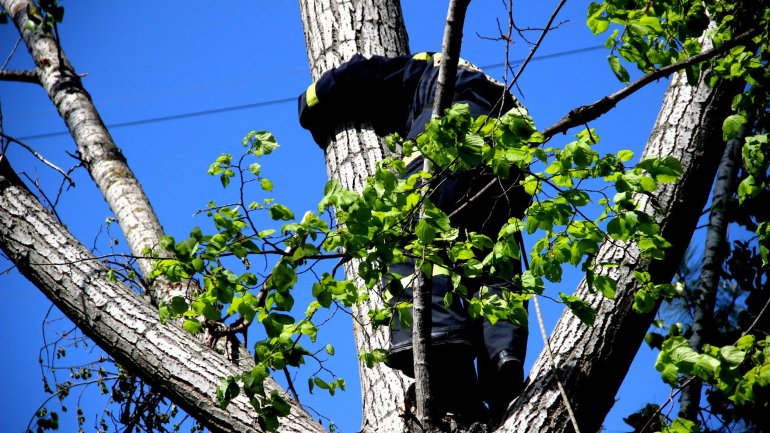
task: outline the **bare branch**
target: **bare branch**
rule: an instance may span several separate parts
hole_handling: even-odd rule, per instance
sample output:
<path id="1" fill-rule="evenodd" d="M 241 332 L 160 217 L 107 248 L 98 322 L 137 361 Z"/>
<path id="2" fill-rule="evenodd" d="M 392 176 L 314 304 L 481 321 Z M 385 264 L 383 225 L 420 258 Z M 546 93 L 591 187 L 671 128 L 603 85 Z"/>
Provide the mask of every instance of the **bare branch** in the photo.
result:
<path id="1" fill-rule="evenodd" d="M 38 77 L 36 70 L 0 70 L 0 81 L 11 81 L 29 83 L 37 84 L 41 84 Z"/>
<path id="2" fill-rule="evenodd" d="M 690 66 L 716 57 L 739 45 L 746 43 L 757 34 L 757 30 L 750 30 L 726 42 L 718 48 L 709 49 L 682 61 L 667 66 L 650 73 L 630 84 L 621 90 L 603 98 L 591 105 L 579 107 L 571 111 L 563 118 L 543 131 L 543 135 L 547 139 L 559 133 L 564 133 L 572 127 L 583 125 L 590 121 L 594 120 L 611 110 L 617 103 L 654 81 L 669 76 L 674 73 Z"/>

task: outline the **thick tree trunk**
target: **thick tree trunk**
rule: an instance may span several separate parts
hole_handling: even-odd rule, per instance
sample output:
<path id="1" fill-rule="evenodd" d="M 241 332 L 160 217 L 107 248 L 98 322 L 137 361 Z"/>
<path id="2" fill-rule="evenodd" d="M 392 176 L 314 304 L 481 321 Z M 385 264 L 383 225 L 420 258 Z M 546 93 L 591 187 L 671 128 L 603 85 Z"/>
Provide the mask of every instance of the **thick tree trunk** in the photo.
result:
<path id="1" fill-rule="evenodd" d="M 31 30 L 26 27 L 28 7 L 35 7 L 31 0 L 0 0 L 0 4 L 11 16 L 35 64 L 37 77 L 66 124 L 77 146 L 79 156 L 116 217 L 132 254 L 137 257 L 145 256 L 144 249 L 155 250 L 163 233 L 162 228 L 153 209 L 138 180 L 128 165 L 124 156 L 111 137 L 82 82 L 62 50 L 51 36 L 42 31 L 40 27 Z M 148 275 L 153 265 L 151 260 L 139 259 L 138 264 L 142 274 Z M 169 298 L 173 293 L 151 293 L 154 302 Z M 172 288 L 168 285 L 161 285 L 167 291 Z"/>
<path id="2" fill-rule="evenodd" d="M 559 368 L 557 372 L 569 395 L 570 402 L 575 410 L 580 429 L 584 432 L 596 432 L 613 404 L 615 395 L 650 325 L 654 313 L 638 314 L 632 310 L 634 294 L 638 288 L 633 275 L 634 271 L 649 271 L 655 284 L 670 282 L 682 258 L 709 194 L 709 188 L 724 148 L 721 138 L 721 121 L 729 114 L 731 98 L 740 90 L 735 84 L 722 83 L 711 89 L 702 82 L 696 87 L 689 86 L 683 73 L 673 77 L 664 98 L 663 105 L 643 156 L 670 155 L 681 159 L 684 173 L 679 182 L 666 186 L 656 194 L 657 203 L 662 209 L 661 228 L 663 236 L 674 245 L 666 253 L 666 260 L 650 263 L 641 259 L 637 249 L 622 245 L 604 244 L 598 256 L 598 262 L 620 262 L 620 266 L 601 271 L 618 279 L 616 299 L 611 300 L 589 292 L 583 280 L 576 294 L 589 302 L 598 312 L 594 327 L 587 327 L 567 311 L 562 315 L 550 339 Z M 545 356 L 541 354 L 530 373 L 530 382 L 509 411 L 509 416 L 499 432 L 535 432 L 542 433 L 572 431 L 565 407 L 553 380 L 553 371 Z M 638 203 L 647 211 L 653 209 L 649 199 L 641 198 Z"/>
<path id="3" fill-rule="evenodd" d="M 408 41 L 399 1 L 395 0 L 300 0 L 300 5 L 312 78 L 317 80 L 323 72 L 342 63 L 357 53 L 367 56 L 377 55 L 394 56 L 409 54 Z M 350 125 L 342 126 L 326 150 L 326 162 L 329 178 L 338 180 L 345 188 L 360 190 L 365 179 L 374 173 L 377 162 L 383 158 L 384 148 L 382 141 L 368 125 Z M 362 430 L 368 432 L 397 432 L 403 430 L 403 420 L 398 416 L 403 406 L 403 397 L 409 379 L 382 364 L 369 369 L 361 362 L 359 366 L 363 401 Z M 369 323 L 367 312 L 383 303 L 380 297 L 372 293 L 368 301 L 354 310 L 354 331 L 358 353 L 387 347 L 388 337 L 385 329 L 373 330 Z M 356 263 L 350 263 L 345 270 L 348 278 L 354 278 Z"/>
<path id="4" fill-rule="evenodd" d="M 156 309 L 144 302 L 122 284 L 107 282 L 107 269 L 56 220 L 47 211 L 23 185 L 13 172 L 5 159 L 0 158 L 0 247 L 17 266 L 20 272 L 34 284 L 88 336 L 121 364 L 159 390 L 189 414 L 200 421 L 213 432 L 243 433 L 260 431 L 256 421 L 256 413 L 243 395 L 233 400 L 226 410 L 220 409 L 214 395 L 223 378 L 240 374 L 241 370 L 230 363 L 225 357 L 206 347 L 192 335 L 172 324 L 161 324 Z M 282 432 L 325 432 L 302 408 L 292 401 L 292 415 L 282 421 Z M 271 380 L 267 385 L 268 390 L 280 388 Z"/>

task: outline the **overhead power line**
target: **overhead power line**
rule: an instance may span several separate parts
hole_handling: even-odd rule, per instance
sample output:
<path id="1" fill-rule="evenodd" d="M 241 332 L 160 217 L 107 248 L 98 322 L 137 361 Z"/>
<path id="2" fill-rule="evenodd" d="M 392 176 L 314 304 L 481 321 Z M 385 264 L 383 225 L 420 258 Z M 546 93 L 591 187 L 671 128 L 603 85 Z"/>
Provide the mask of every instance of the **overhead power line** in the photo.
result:
<path id="1" fill-rule="evenodd" d="M 275 105 L 291 102 L 296 102 L 296 96 L 290 98 L 286 98 L 233 106 L 199 111 L 137 120 L 110 124 L 105 126 L 109 129 L 149 124 L 208 115 L 236 111 L 245 109 Z M 37 139 L 47 138 L 69 134 L 69 131 L 57 131 L 46 133 L 36 134 L 18 138 L 19 140 L 26 141 Z"/>
<path id="2" fill-rule="evenodd" d="M 246 104 L 198 111 L 150 118 L 116 123 L 106 125 L 106 127 L 112 129 L 150 124 L 183 119 L 236 111 L 246 109 L 277 105 L 296 101 L 296 97 L 291 97 Z M 583 53 L 604 48 L 603 44 L 598 46 L 587 47 L 550 54 L 534 57 L 531 61 L 544 60 Z M 46 138 L 68 135 L 70 131 L 56 131 L 51 132 L 18 137 L 19 140 L 27 141 Z M 481 69 L 486 70 L 505 67 L 507 63 L 497 63 L 481 66 Z M 515 64 L 523 61 L 523 58 L 509 62 L 508 64 Z"/>

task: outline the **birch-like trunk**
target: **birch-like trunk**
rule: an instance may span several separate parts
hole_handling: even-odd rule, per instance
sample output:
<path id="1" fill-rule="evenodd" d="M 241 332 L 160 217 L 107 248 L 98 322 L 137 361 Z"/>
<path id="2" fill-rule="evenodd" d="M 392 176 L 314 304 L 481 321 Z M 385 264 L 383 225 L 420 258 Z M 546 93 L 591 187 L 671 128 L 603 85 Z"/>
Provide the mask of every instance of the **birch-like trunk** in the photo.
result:
<path id="1" fill-rule="evenodd" d="M 566 389 L 582 432 L 597 432 L 614 402 L 614 397 L 651 323 L 654 313 L 638 314 L 633 311 L 634 294 L 638 288 L 633 275 L 634 271 L 649 271 L 654 283 L 666 283 L 671 281 L 689 243 L 701 212 L 707 202 L 710 186 L 724 148 L 721 133 L 722 120 L 729 114 L 731 99 L 740 89 L 733 84 L 722 83 L 710 89 L 701 81 L 697 87 L 689 86 L 684 74 L 675 74 L 665 95 L 662 108 L 642 156 L 675 156 L 681 160 L 684 173 L 677 183 L 666 186 L 656 193 L 657 204 L 662 208 L 661 233 L 673 246 L 667 250 L 665 260 L 651 263 L 641 259 L 637 249 L 606 243 L 599 252 L 597 261 L 621 264 L 615 268 L 606 269 L 602 272 L 618 280 L 616 299 L 612 300 L 589 292 L 584 281 L 579 286 L 576 294 L 589 302 L 598 312 L 594 327 L 587 327 L 569 312 L 563 313 L 550 338 L 550 344 L 554 351 L 559 376 Z M 508 411 L 508 418 L 498 432 L 532 432 L 545 433 L 573 431 L 564 404 L 553 379 L 554 370 L 542 353 L 530 371 L 530 383 Z M 651 211 L 652 205 L 646 197 L 638 202 L 645 211 Z"/>
<path id="2" fill-rule="evenodd" d="M 354 54 L 396 56 L 408 54 L 408 41 L 400 5 L 397 0 L 299 0 L 312 79 L 317 80 L 323 72 L 351 58 Z M 384 144 L 369 125 L 349 125 L 341 126 L 326 150 L 325 158 L 329 178 L 338 180 L 345 188 L 360 190 L 365 179 L 374 173 L 377 164 L 384 156 Z M 359 363 L 362 399 L 362 430 L 366 432 L 397 432 L 403 430 L 403 420 L 398 416 L 403 406 L 403 398 L 409 379 L 382 364 L 378 364 L 373 368 L 367 368 L 364 363 Z M 367 312 L 383 303 L 377 294 L 372 293 L 368 301 L 354 310 L 354 331 L 358 353 L 388 346 L 387 329 L 372 330 Z M 356 263 L 351 263 L 344 269 L 350 279 L 356 275 Z"/>
<path id="3" fill-rule="evenodd" d="M 26 27 L 28 7 L 35 7 L 31 0 L 0 0 L 0 4 L 11 16 L 34 62 L 39 81 L 63 119 L 77 146 L 78 155 L 107 202 L 121 228 L 132 255 L 142 258 L 146 249 L 155 251 L 164 232 L 139 181 L 130 168 L 125 157 L 112 138 L 74 68 L 51 35 L 44 33 L 40 27 L 30 29 Z M 157 285 L 163 293 L 149 293 L 154 303 L 174 296 L 170 284 Z M 152 259 L 138 259 L 139 269 L 145 277 L 152 271 Z"/>
<path id="4" fill-rule="evenodd" d="M 220 409 L 215 396 L 222 378 L 240 374 L 241 370 L 233 365 L 223 356 L 205 346 L 192 335 L 173 324 L 161 324 L 157 310 L 143 301 L 122 284 L 107 282 L 108 268 L 103 265 L 58 222 L 21 183 L 6 160 L 0 157 L 0 247 L 16 265 L 21 273 L 40 289 L 82 331 L 122 365 L 154 387 L 213 432 L 243 433 L 261 431 L 256 421 L 256 413 L 243 395 L 233 400 L 227 409 Z M 289 399 L 292 405 L 292 415 L 282 420 L 281 432 L 322 432 L 326 431 L 295 403 Z M 271 379 L 267 385 L 267 390 L 280 389 Z"/>

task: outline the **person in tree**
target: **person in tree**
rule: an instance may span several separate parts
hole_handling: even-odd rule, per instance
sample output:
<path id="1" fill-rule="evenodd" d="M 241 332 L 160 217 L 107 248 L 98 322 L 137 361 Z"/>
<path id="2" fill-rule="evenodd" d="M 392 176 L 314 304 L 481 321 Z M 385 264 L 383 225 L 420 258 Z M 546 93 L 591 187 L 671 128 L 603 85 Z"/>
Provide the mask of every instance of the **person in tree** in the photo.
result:
<path id="1" fill-rule="evenodd" d="M 447 308 L 443 299 L 452 286 L 447 270 L 434 264 L 433 276 L 425 283 L 431 285 L 431 350 L 434 361 L 430 367 L 432 394 L 440 411 L 467 417 L 472 420 L 485 418 L 486 410 L 481 401 L 486 402 L 493 417 L 500 416 L 521 389 L 528 331 L 527 327 L 501 320 L 494 325 L 471 320 L 459 296 Z M 368 58 L 356 55 L 338 67 L 327 71 L 299 97 L 299 116 L 301 125 L 310 131 L 316 143 L 324 150 L 341 124 L 352 121 L 369 122 L 380 137 L 396 132 L 410 141 L 422 133 L 431 118 L 441 53 L 421 53 L 416 55 L 391 58 L 379 56 Z M 512 217 L 522 218 L 531 198 L 518 183 L 520 173 L 514 168 L 507 179 L 501 179 L 473 200 L 473 204 L 453 213 L 495 178 L 488 166 L 457 172 L 443 179 L 429 199 L 450 217 L 451 224 L 462 232 L 482 233 L 495 240 L 501 227 Z M 454 102 L 468 104 L 472 116 L 499 117 L 509 110 L 521 106 L 506 88 L 469 63 L 461 61 L 457 71 Z M 387 364 L 413 378 L 411 328 L 402 328 L 396 319 L 389 330 L 391 338 Z M 392 294 L 392 303 L 411 299 L 414 262 L 393 264 L 389 271 L 402 277 L 404 292 Z M 489 278 L 463 279 L 470 293 L 478 293 L 480 285 L 488 286 L 488 293 L 500 295 L 512 287 L 509 282 Z M 407 177 L 423 169 L 423 157 L 415 151 L 405 162 L 407 167 Z M 517 262 L 515 266 L 518 273 L 521 267 Z"/>

